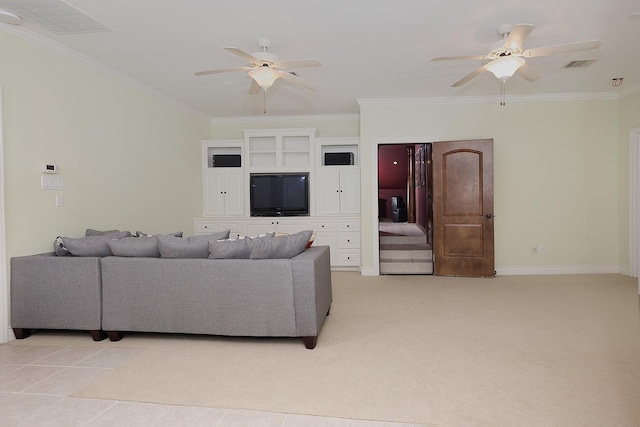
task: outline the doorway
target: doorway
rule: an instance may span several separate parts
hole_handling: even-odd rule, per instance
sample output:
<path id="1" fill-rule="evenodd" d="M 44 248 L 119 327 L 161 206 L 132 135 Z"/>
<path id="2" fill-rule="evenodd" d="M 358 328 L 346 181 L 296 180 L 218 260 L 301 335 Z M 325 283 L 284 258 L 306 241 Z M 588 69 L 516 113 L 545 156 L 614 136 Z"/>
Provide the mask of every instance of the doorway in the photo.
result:
<path id="1" fill-rule="evenodd" d="M 407 194 L 407 225 L 419 227 L 420 219 L 411 223 L 411 199 L 419 186 L 415 184 L 416 153 L 420 147 L 424 147 L 425 159 L 424 166 L 426 183 L 423 197 L 413 199 L 414 206 L 420 207 L 424 201 L 429 216 L 423 228 L 424 240 L 430 246 L 433 270 L 431 274 L 448 276 L 495 277 L 493 195 L 493 139 L 449 141 L 425 138 L 417 144 L 414 139 L 396 141 L 389 138 L 381 138 L 372 144 L 372 157 L 378 161 L 378 167 L 372 168 L 373 181 L 380 187 L 381 162 L 387 154 L 379 149 L 387 145 L 400 146 L 404 148 L 402 164 L 406 165 L 406 186 L 395 192 Z M 380 196 L 380 188 L 374 188 L 372 195 L 372 210 L 378 209 L 378 217 L 372 217 L 373 245 L 373 274 L 386 274 L 381 267 L 385 257 L 380 226 L 389 223 L 389 209 L 382 209 L 385 203 Z M 399 270 L 390 274 L 419 274 Z M 382 218 L 384 211 L 387 218 Z M 414 218 L 421 217 L 417 213 Z"/>
<path id="2" fill-rule="evenodd" d="M 432 229 L 430 160 L 431 144 L 423 143 L 419 144 L 384 144 L 378 146 L 378 230 L 379 252 L 379 272 L 384 275 L 401 274 L 433 274 Z"/>

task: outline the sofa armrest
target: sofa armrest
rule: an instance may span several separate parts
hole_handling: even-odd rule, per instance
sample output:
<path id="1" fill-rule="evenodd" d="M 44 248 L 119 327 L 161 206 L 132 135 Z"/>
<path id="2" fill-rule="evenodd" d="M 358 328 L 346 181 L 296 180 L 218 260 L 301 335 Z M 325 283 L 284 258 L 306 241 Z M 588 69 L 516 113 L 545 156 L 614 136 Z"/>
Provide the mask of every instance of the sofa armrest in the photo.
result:
<path id="1" fill-rule="evenodd" d="M 10 275 L 11 324 L 12 328 L 44 329 L 101 330 L 101 257 L 58 257 L 51 253 L 44 254 L 16 257 L 11 258 L 10 263 L 11 270 Z"/>
<path id="2" fill-rule="evenodd" d="M 293 277 L 294 305 L 296 317 L 296 328 L 299 336 L 317 336 L 320 329 L 329 311 L 332 300 L 332 290 L 329 246 L 315 246 L 307 249 L 302 253 L 291 259 Z"/>

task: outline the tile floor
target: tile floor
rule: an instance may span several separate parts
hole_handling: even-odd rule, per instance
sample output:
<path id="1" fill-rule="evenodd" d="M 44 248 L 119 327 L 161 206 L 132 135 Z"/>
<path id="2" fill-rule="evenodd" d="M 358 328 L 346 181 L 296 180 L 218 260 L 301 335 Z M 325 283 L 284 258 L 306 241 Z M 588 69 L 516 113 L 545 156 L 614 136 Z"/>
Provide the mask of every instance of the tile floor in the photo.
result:
<path id="1" fill-rule="evenodd" d="M 414 427 L 419 425 L 411 424 L 368 421 L 289 414 L 212 408 L 178 406 L 159 404 L 70 397 L 72 394 L 99 376 L 113 369 L 140 351 L 128 348 L 103 348 L 76 346 L 69 347 L 38 345 L 6 345 L 0 345 L 0 426 L 106 426 L 210 426 L 225 427 L 248 426 L 263 427 Z"/>

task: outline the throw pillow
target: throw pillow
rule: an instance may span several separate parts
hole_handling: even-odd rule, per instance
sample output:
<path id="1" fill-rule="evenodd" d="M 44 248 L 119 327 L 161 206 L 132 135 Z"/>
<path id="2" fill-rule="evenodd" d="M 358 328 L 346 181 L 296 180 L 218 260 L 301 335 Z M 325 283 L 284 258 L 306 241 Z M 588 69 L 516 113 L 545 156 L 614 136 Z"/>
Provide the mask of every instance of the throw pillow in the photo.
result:
<path id="1" fill-rule="evenodd" d="M 54 249 L 56 256 L 66 256 L 70 255 L 69 251 L 67 249 L 64 245 L 63 239 L 61 236 L 57 236 L 54 242 Z"/>
<path id="2" fill-rule="evenodd" d="M 146 237 L 153 236 L 153 234 L 150 234 L 139 231 L 136 231 L 134 235 L 136 237 Z M 170 236 L 181 237 L 183 236 L 183 232 L 181 231 L 176 232 L 172 233 L 164 234 Z"/>
<path id="3" fill-rule="evenodd" d="M 246 236 L 235 239 L 218 240 L 209 242 L 209 258 L 214 259 L 249 259 L 251 252 L 253 243 L 258 239 L 273 238 L 275 232 L 271 232 L 253 237 Z"/>
<path id="4" fill-rule="evenodd" d="M 96 236 L 90 236 L 79 238 L 74 238 L 62 237 L 62 241 L 64 246 L 72 256 L 93 256 L 98 257 L 111 256 L 112 253 L 108 245 L 108 242 L 114 239 L 119 239 L 132 236 L 128 231 L 121 232 Z"/>
<path id="5" fill-rule="evenodd" d="M 209 258 L 214 259 L 247 259 L 250 257 L 252 245 L 251 239 L 243 238 L 242 239 L 209 241 Z"/>
<path id="6" fill-rule="evenodd" d="M 310 230 L 306 230 L 300 232 L 284 236 L 276 236 L 271 239 L 259 239 L 254 242 L 250 256 L 251 259 L 269 259 L 282 258 L 286 259 L 291 258 L 303 252 L 313 232 Z"/>
<path id="7" fill-rule="evenodd" d="M 120 232 L 119 230 L 115 230 L 101 231 L 89 228 L 87 228 L 85 232 L 85 237 L 92 236 L 99 236 L 107 234 L 112 234 Z"/>
<path id="8" fill-rule="evenodd" d="M 310 248 L 312 245 L 315 239 L 316 233 L 314 232 L 311 236 L 306 246 L 306 248 Z"/>
<path id="9" fill-rule="evenodd" d="M 158 248 L 158 240 L 157 236 L 150 236 L 148 237 L 128 237 L 117 240 L 111 240 L 107 242 L 110 249 L 114 256 L 125 257 L 161 257 Z"/>
<path id="10" fill-rule="evenodd" d="M 227 239 L 229 235 L 230 229 L 225 231 L 203 235 L 191 236 L 185 239 L 180 238 L 173 236 L 168 236 L 158 235 L 158 249 L 162 258 L 209 258 L 209 242 L 222 239 Z"/>

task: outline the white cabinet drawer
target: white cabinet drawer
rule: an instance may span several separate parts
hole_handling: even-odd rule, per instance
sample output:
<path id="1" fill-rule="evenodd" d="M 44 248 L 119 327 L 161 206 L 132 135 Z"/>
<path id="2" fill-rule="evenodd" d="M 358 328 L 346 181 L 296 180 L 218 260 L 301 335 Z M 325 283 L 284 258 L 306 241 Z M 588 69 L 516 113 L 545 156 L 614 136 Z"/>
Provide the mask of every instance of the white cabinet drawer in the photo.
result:
<path id="1" fill-rule="evenodd" d="M 360 248 L 360 233 L 340 233 L 338 236 L 338 248 Z"/>
<path id="2" fill-rule="evenodd" d="M 338 231 L 344 232 L 345 231 L 360 231 L 360 222 L 356 220 L 346 220 L 342 221 L 338 221 Z"/>
<path id="3" fill-rule="evenodd" d="M 211 222 L 196 222 L 195 227 L 195 233 L 210 233 L 216 231 L 215 227 L 215 223 Z"/>
<path id="4" fill-rule="evenodd" d="M 338 250 L 338 265 L 343 266 L 360 266 L 360 250 Z"/>
<path id="5" fill-rule="evenodd" d="M 226 230 L 230 230 L 230 237 L 237 237 L 241 234 L 242 226 L 236 222 L 216 221 L 200 221 L 195 223 L 195 234 L 204 234 L 217 232 Z"/>
<path id="6" fill-rule="evenodd" d="M 330 232 L 334 230 L 334 225 L 333 221 L 323 221 L 321 222 L 319 221 L 314 223 L 314 231 L 318 232 L 322 232 L 325 231 Z"/>

